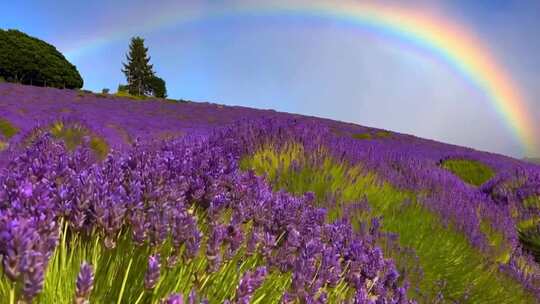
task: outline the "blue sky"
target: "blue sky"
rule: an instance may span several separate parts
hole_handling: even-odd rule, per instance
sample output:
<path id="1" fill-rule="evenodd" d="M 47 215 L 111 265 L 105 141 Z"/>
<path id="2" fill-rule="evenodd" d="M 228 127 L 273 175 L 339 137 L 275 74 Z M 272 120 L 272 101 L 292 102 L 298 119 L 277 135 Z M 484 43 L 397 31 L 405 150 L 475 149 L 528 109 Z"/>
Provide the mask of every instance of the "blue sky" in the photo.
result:
<path id="1" fill-rule="evenodd" d="M 203 11 L 227 5 L 233 1 L 54 1 L 14 1 L 0 11 L 0 28 L 15 28 L 54 44 L 81 72 L 87 89 L 98 91 L 105 87 L 115 91 L 118 84 L 126 82 L 121 70 L 130 37 L 138 34 L 145 38 L 157 74 L 166 80 L 170 97 L 278 110 L 325 117 L 372 126 L 520 157 L 524 153 L 516 137 L 483 94 L 449 66 L 423 52 L 407 46 L 407 42 L 329 20 L 310 18 L 299 19 L 290 17 L 238 17 L 203 19 L 147 30 L 158 17 L 170 11 L 196 8 Z M 464 0 L 460 1 L 395 1 L 404 7 L 427 12 L 434 11 L 453 21 L 463 25 L 482 40 L 496 59 L 519 85 L 534 118 L 540 122 L 540 1 Z M 109 37 L 111 32 L 119 32 L 115 39 L 81 51 L 80 46 L 97 37 Z M 238 6 L 243 1 L 234 1 Z"/>

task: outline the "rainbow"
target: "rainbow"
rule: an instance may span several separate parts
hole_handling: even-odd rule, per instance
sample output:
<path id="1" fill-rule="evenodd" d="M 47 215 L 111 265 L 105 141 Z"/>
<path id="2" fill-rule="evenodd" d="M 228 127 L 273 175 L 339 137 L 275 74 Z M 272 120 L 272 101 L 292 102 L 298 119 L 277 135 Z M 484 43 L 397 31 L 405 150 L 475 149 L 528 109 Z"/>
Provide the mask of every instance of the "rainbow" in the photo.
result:
<path id="1" fill-rule="evenodd" d="M 231 7 L 216 9 L 193 9 L 177 8 L 160 12 L 146 24 L 141 25 L 137 33 L 147 33 L 162 28 L 219 18 L 266 17 L 318 18 L 333 20 L 382 33 L 400 40 L 426 51 L 437 59 L 441 59 L 481 91 L 489 99 L 496 110 L 521 143 L 525 153 L 535 153 L 540 151 L 540 142 L 535 133 L 535 127 L 532 119 L 528 114 L 527 104 L 520 95 L 519 88 L 478 39 L 462 26 L 443 17 L 420 11 L 415 11 L 392 5 L 372 2 L 333 1 L 325 3 L 314 1 L 288 1 L 269 4 L 238 3 Z M 98 47 L 116 40 L 128 40 L 131 29 L 120 29 L 84 43 L 67 52 L 67 57 L 74 56 L 89 49 Z"/>

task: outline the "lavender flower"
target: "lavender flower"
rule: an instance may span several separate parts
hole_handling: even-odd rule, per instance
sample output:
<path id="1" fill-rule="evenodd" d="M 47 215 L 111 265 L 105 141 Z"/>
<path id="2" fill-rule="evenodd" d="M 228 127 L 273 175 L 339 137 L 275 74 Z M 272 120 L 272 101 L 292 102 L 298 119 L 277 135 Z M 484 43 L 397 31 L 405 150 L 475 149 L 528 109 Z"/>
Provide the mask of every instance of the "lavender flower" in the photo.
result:
<path id="1" fill-rule="evenodd" d="M 30 301 L 43 289 L 44 281 L 45 264 L 45 260 L 44 256 L 40 253 L 35 251 L 26 255 L 21 264 L 21 267 L 24 273 L 23 280 L 24 284 L 23 289 L 23 295 L 26 300 Z"/>
<path id="2" fill-rule="evenodd" d="M 83 148 L 73 154 L 51 138 L 44 137 L 8 165 L 10 170 L 0 171 L 0 253 L 6 276 L 21 287 L 26 299 L 34 298 L 43 287 L 43 272 L 57 243 L 60 219 L 67 221 L 69 236 L 92 239 L 98 233 L 105 238 L 105 246 L 111 249 L 116 246 L 117 236 L 131 231 L 134 245 L 151 247 L 157 253 L 166 239 L 172 243 L 171 255 L 167 259 L 167 265 L 173 267 L 180 261 L 192 264 L 191 258 L 201 254 L 206 256 L 210 271 L 218 271 L 222 263 L 222 251 L 228 259 L 245 246 L 251 253 L 260 255 L 261 267 L 243 274 L 234 295 L 224 295 L 239 303 L 248 303 L 267 277 L 267 269 L 293 273 L 293 282 L 282 301 L 326 302 L 326 291 L 342 280 L 359 293 L 364 289 L 364 293 L 383 303 L 394 303 L 397 298 L 405 300 L 406 289 L 399 286 L 394 264 L 385 262 L 381 251 L 353 231 L 347 219 L 334 223 L 326 223 L 326 210 L 316 207 L 315 195 L 295 196 L 285 192 L 274 192 L 265 179 L 239 170 L 239 158 L 264 144 L 275 140 L 278 148 L 297 140 L 313 151 L 323 135 L 292 122 L 265 120 L 255 125 L 248 125 L 245 129 L 239 125 L 202 136 L 194 136 L 158 144 L 141 142 L 123 151 L 113 151 L 101 162 L 92 162 Z M 93 276 L 91 265 L 82 264 L 77 280 L 75 302 L 85 302 L 92 292 Z M 150 255 L 143 285 L 146 290 L 155 290 L 161 276 L 161 255 Z M 182 303 L 181 294 L 172 294 L 164 303 Z M 198 299 L 193 290 L 188 299 L 188 303 L 196 303 Z M 208 232 L 203 236 L 198 225 L 208 225 Z M 252 225 L 252 233 L 245 234 L 244 228 Z M 206 244 L 205 253 L 199 253 L 201 243 Z M 318 165 L 321 159 L 313 159 L 311 165 Z M 462 224 L 464 229 L 475 224 Z"/>
<path id="3" fill-rule="evenodd" d="M 147 290 L 151 290 L 154 289 L 160 277 L 160 267 L 161 267 L 159 254 L 157 254 L 149 256 L 148 261 L 148 265 L 144 281 L 144 285 Z"/>
<path id="4" fill-rule="evenodd" d="M 177 293 L 173 293 L 166 298 L 160 301 L 161 304 L 183 304 L 184 302 L 183 297 L 181 294 Z"/>
<path id="5" fill-rule="evenodd" d="M 246 272 L 240 281 L 236 291 L 236 302 L 239 303 L 246 304 L 250 303 L 250 300 L 255 290 L 260 287 L 264 280 L 267 274 L 267 270 L 265 266 L 257 268 L 255 271 L 250 271 Z"/>
<path id="6" fill-rule="evenodd" d="M 75 300 L 74 302 L 77 304 L 89 303 L 89 298 L 93 288 L 94 280 L 94 274 L 92 266 L 86 262 L 82 262 L 79 273 L 77 277 L 76 285 Z"/>

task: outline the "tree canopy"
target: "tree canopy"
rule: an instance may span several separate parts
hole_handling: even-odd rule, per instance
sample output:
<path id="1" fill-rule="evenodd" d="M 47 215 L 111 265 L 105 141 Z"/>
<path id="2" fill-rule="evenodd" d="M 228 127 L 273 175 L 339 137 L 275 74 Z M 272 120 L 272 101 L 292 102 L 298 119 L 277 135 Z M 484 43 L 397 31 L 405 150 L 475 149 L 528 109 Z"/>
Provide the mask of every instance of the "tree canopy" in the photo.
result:
<path id="1" fill-rule="evenodd" d="M 76 67 L 72 64 L 53 46 L 41 40 L 26 34 L 17 30 L 4 30 L 0 29 L 0 76 L 7 81 L 40 86 L 45 86 L 71 89 L 83 87 L 83 80 Z"/>
<path id="2" fill-rule="evenodd" d="M 159 98 L 166 98 L 167 96 L 166 84 L 164 80 L 162 78 L 155 76 L 153 76 L 150 80 L 150 85 L 152 93 L 153 96 Z"/>

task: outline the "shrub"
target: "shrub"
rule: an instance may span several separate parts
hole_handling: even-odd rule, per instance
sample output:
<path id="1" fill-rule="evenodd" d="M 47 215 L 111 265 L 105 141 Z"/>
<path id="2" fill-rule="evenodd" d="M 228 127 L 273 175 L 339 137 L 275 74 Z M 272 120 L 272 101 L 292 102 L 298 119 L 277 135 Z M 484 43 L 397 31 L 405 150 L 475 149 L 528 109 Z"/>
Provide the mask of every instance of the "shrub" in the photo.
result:
<path id="1" fill-rule="evenodd" d="M 46 86 L 60 88 L 81 88 L 83 85 L 83 80 L 75 66 L 68 62 L 62 54 L 53 46 L 43 41 L 16 30 L 9 30 L 5 31 L 0 29 L 0 76 L 8 81 L 39 86 Z"/>
<path id="2" fill-rule="evenodd" d="M 150 88 L 153 96 L 159 98 L 166 98 L 167 94 L 166 85 L 164 80 L 156 76 L 153 76 L 150 80 Z"/>
<path id="3" fill-rule="evenodd" d="M 130 86 L 126 85 L 119 84 L 118 86 L 117 93 L 124 92 L 129 92 L 129 87 Z"/>

